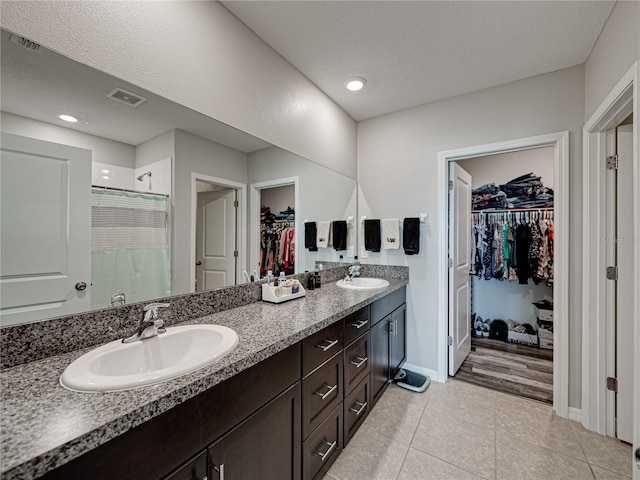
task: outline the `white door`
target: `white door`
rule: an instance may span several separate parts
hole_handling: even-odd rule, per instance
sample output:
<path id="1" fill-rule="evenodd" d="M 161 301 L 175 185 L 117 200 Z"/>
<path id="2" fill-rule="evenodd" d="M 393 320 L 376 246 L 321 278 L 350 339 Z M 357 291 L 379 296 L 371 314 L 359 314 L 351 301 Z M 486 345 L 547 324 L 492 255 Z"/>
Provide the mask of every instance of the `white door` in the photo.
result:
<path id="1" fill-rule="evenodd" d="M 0 324 L 8 325 L 75 313 L 90 310 L 91 246 L 90 218 L 91 152 L 83 149 L 2 133 L 1 139 L 0 176 Z"/>
<path id="2" fill-rule="evenodd" d="M 196 227 L 196 291 L 203 291 L 235 284 L 237 280 L 236 266 L 237 260 L 236 234 L 237 230 L 236 220 L 237 202 L 236 189 L 225 188 L 218 190 L 198 193 L 198 201 Z"/>
<path id="3" fill-rule="evenodd" d="M 470 286 L 471 254 L 471 204 L 472 180 L 471 175 L 454 162 L 450 162 L 450 178 L 449 200 L 449 325 L 449 375 L 454 375 L 460 367 L 470 352 L 471 348 L 470 324 L 471 306 Z"/>
<path id="4" fill-rule="evenodd" d="M 636 291 L 633 285 L 634 281 L 633 202 L 633 175 L 632 166 L 633 144 L 633 124 L 617 127 L 617 150 L 618 160 L 617 183 L 617 203 L 616 264 L 618 268 L 618 280 L 616 284 L 616 374 L 618 389 L 616 396 L 616 437 L 629 443 L 633 442 L 633 340 L 634 336 L 633 315 L 633 304 Z"/>

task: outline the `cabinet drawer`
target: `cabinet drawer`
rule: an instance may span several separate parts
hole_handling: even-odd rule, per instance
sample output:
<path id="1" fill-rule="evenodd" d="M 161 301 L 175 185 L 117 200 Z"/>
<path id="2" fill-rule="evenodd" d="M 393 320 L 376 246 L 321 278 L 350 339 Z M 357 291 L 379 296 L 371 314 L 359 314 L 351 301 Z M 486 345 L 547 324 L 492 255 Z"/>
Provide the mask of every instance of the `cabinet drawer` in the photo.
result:
<path id="1" fill-rule="evenodd" d="M 355 386 L 369 373 L 370 337 L 368 332 L 344 350 L 344 385 L 345 395 L 348 395 Z"/>
<path id="2" fill-rule="evenodd" d="M 371 326 L 376 324 L 396 309 L 406 302 L 406 291 L 405 287 L 403 287 L 379 299 L 372 304 L 371 305 Z"/>
<path id="3" fill-rule="evenodd" d="M 344 442 L 343 446 L 345 447 L 362 423 L 371 409 L 370 382 L 368 374 L 353 390 L 344 400 Z"/>
<path id="4" fill-rule="evenodd" d="M 207 453 L 204 451 L 188 462 L 173 473 L 163 479 L 165 480 L 201 480 L 206 477 L 207 467 Z"/>
<path id="5" fill-rule="evenodd" d="M 303 404 L 303 438 L 305 438 L 318 426 L 335 406 L 343 400 L 343 359 L 342 352 L 340 352 L 322 366 L 302 380 Z"/>
<path id="6" fill-rule="evenodd" d="M 344 319 L 344 344 L 349 345 L 354 340 L 362 335 L 369 329 L 370 323 L 370 306 L 367 306 L 351 314 Z"/>
<path id="7" fill-rule="evenodd" d="M 342 320 L 331 325 L 303 340 L 303 369 L 302 376 L 306 375 L 333 356 L 343 348 L 343 322 Z"/>
<path id="8" fill-rule="evenodd" d="M 319 479 L 323 477 L 342 450 L 341 446 L 343 442 L 342 433 L 342 403 L 339 403 L 336 407 L 329 415 L 307 439 L 303 444 L 303 480 Z"/>

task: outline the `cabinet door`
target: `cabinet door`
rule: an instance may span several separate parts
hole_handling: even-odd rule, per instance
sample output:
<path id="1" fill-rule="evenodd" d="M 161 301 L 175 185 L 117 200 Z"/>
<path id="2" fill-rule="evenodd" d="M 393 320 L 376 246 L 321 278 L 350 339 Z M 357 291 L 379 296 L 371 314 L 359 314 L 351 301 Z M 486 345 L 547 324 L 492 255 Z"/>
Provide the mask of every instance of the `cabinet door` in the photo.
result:
<path id="1" fill-rule="evenodd" d="M 207 460 L 207 453 L 204 451 L 193 459 L 188 462 L 173 473 L 164 479 L 166 480 L 203 480 L 207 478 L 206 472 Z"/>
<path id="2" fill-rule="evenodd" d="M 285 479 L 299 480 L 301 476 L 301 451 L 300 400 L 301 396 L 300 383 L 296 384 L 257 412 L 208 448 L 209 470 L 209 478 L 217 480 L 250 479 Z"/>
<path id="3" fill-rule="evenodd" d="M 389 337 L 390 341 L 390 376 L 392 379 L 406 358 L 406 304 L 400 307 L 393 312 L 391 318 Z"/>
<path id="4" fill-rule="evenodd" d="M 371 387 L 372 403 L 375 404 L 382 393 L 389 379 L 389 328 L 391 316 L 390 315 L 378 323 L 370 329 L 371 341 L 370 368 L 371 370 Z"/>

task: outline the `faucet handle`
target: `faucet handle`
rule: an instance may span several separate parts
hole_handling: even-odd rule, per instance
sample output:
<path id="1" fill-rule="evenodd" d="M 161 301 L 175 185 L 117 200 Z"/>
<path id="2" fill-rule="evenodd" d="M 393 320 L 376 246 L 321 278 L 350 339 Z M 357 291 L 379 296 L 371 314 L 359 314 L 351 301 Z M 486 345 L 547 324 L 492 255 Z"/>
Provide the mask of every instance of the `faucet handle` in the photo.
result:
<path id="1" fill-rule="evenodd" d="M 156 312 L 158 308 L 166 308 L 170 306 L 170 303 L 150 303 L 152 304 L 145 305 L 143 309 L 143 311 L 156 310 Z"/>

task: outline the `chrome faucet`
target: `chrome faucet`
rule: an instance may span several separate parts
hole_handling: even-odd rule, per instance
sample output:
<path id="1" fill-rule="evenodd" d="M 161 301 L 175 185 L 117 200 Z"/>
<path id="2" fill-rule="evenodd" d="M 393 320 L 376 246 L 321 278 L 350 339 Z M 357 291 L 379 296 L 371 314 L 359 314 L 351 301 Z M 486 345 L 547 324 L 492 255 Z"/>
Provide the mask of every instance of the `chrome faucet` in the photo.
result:
<path id="1" fill-rule="evenodd" d="M 350 281 L 353 279 L 355 272 L 355 265 L 354 267 L 353 265 L 349 267 L 348 272 L 344 279 L 345 282 Z"/>
<path id="2" fill-rule="evenodd" d="M 166 308 L 171 305 L 168 303 L 152 303 L 145 306 L 142 311 L 146 312 L 138 325 L 134 334 L 122 340 L 123 343 L 130 343 L 147 338 L 153 337 L 166 332 L 164 325 L 164 320 L 158 317 L 158 308 Z"/>

